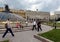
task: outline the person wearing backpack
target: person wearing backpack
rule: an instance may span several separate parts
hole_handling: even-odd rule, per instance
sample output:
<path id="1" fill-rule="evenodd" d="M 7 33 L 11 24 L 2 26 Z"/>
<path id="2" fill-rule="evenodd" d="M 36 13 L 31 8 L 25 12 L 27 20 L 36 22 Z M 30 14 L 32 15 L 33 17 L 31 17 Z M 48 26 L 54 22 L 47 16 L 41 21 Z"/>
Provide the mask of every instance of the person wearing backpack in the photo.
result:
<path id="1" fill-rule="evenodd" d="M 8 32 L 9 31 L 13 37 L 14 35 L 11 28 L 9 19 L 5 22 L 7 22 L 5 25 L 6 31 L 3 35 L 2 38 L 6 37 L 5 36 Z"/>

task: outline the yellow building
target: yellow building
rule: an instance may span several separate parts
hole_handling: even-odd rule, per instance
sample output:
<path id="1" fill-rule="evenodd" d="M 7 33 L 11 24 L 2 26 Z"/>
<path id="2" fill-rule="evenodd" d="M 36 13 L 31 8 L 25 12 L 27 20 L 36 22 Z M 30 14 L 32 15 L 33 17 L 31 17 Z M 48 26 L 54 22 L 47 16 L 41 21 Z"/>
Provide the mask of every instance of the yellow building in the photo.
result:
<path id="1" fill-rule="evenodd" d="M 5 9 L 3 7 L 0 7 L 0 12 L 1 12 Z"/>
<path id="2" fill-rule="evenodd" d="M 25 18 L 25 14 L 24 10 L 20 10 L 10 9 L 11 12 L 19 15 Z M 5 9 L 2 7 L 0 7 L 0 12 L 4 11 Z"/>
<path id="3" fill-rule="evenodd" d="M 25 18 L 25 14 L 24 10 L 20 10 L 10 9 L 11 12 L 19 15 Z"/>

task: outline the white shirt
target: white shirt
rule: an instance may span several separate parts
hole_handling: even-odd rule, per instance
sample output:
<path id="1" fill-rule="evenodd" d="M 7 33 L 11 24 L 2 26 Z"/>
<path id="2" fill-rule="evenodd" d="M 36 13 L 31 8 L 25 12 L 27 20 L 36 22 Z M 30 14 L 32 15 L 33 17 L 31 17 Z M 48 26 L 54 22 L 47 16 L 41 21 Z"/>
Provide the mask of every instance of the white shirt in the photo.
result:
<path id="1" fill-rule="evenodd" d="M 35 22 L 34 20 L 33 25 L 36 25 L 36 21 Z"/>
<path id="2" fill-rule="evenodd" d="M 26 25 L 28 23 L 26 20 Z"/>
<path id="3" fill-rule="evenodd" d="M 8 28 L 12 28 L 11 27 L 10 21 L 7 20 L 6 22 L 8 26 Z"/>

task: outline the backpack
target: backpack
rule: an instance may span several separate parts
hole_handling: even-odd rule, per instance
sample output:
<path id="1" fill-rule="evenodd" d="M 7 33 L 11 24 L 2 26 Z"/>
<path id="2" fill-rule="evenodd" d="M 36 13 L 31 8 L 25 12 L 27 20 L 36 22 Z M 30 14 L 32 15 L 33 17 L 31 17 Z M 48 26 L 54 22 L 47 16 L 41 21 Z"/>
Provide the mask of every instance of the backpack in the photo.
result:
<path id="1" fill-rule="evenodd" d="M 7 22 L 5 25 L 5 28 L 8 28 Z"/>

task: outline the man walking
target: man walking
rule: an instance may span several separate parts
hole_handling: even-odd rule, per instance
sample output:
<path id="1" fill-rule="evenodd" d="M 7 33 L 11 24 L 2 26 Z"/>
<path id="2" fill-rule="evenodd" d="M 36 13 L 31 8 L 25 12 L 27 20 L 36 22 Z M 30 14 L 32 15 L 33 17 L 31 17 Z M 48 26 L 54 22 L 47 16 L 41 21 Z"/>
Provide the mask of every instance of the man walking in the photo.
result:
<path id="1" fill-rule="evenodd" d="M 33 23 L 33 27 L 32 30 L 36 29 L 36 21 L 34 19 Z"/>
<path id="2" fill-rule="evenodd" d="M 42 32 L 41 24 L 41 20 L 38 20 L 37 24 L 38 28 L 37 29 L 39 33 L 39 28 Z"/>
<path id="3" fill-rule="evenodd" d="M 28 21 L 26 21 L 26 28 L 28 25 Z"/>
<path id="4" fill-rule="evenodd" d="M 2 37 L 4 38 L 5 36 L 8 32 L 9 31 L 12 35 L 13 36 L 14 36 L 13 32 L 12 32 L 10 23 L 9 19 L 5 22 L 7 22 L 5 25 L 6 31 Z"/>

